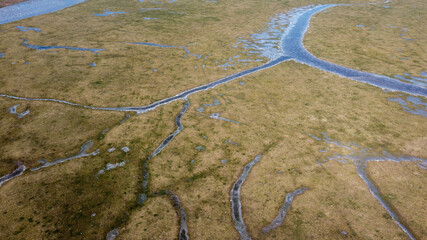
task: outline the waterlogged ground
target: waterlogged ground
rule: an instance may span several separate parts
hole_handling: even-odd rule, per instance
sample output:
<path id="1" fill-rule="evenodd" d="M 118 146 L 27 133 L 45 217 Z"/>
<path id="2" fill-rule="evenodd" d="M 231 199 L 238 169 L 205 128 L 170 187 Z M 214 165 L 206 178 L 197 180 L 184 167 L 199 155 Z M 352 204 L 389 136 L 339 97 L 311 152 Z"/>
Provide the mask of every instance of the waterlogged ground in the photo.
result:
<path id="1" fill-rule="evenodd" d="M 425 239 L 426 233 L 427 134 L 426 81 L 427 38 L 422 20 L 427 17 L 427 8 L 422 0 L 394 1 L 378 4 L 363 0 L 334 1 L 204 1 L 182 0 L 173 1 L 131 0 L 120 1 L 88 0 L 56 12 L 0 25 L 0 239 L 310 239 Z M 397 82 L 397 89 L 385 89 L 346 78 L 347 70 L 316 69 L 311 60 L 292 50 L 285 37 L 305 12 L 320 9 L 312 18 L 303 42 L 305 49 L 319 59 Z M 324 7 L 318 4 L 356 4 Z"/>

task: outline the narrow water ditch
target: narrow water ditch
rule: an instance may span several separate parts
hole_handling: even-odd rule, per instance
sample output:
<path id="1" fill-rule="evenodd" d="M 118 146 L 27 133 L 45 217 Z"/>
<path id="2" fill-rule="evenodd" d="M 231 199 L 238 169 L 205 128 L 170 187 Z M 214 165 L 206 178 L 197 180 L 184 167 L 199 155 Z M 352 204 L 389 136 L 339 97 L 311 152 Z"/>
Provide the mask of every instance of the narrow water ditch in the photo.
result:
<path id="1" fill-rule="evenodd" d="M 291 207 L 293 201 L 295 197 L 296 196 L 304 193 L 309 188 L 300 188 L 288 194 L 287 194 L 285 198 L 285 200 L 283 204 L 278 212 L 278 214 L 274 220 L 268 225 L 262 229 L 262 233 L 267 233 L 276 228 L 280 226 L 283 222 L 285 218 L 287 213 Z"/>
<path id="2" fill-rule="evenodd" d="M 383 198 L 379 189 L 369 177 L 367 166 L 368 162 L 372 161 L 381 162 L 391 161 L 394 162 L 413 162 L 422 169 L 427 169 L 427 159 L 425 159 L 409 156 L 395 156 L 383 150 L 382 153 L 376 153 L 357 144 L 347 144 L 341 143 L 328 137 L 326 133 L 322 133 L 323 137 L 318 137 L 311 134 L 308 135 L 317 141 L 322 141 L 324 142 L 346 150 L 352 153 L 348 155 L 340 155 L 336 153 L 323 161 L 325 162 L 334 160 L 344 164 L 353 163 L 356 167 L 357 173 L 365 183 L 372 195 L 376 198 L 379 203 L 388 213 L 394 221 L 406 234 L 411 240 L 416 239 L 408 227 L 404 225 L 399 216 L 393 209 L 390 204 Z M 327 153 L 329 151 L 324 149 L 323 152 Z"/>
<path id="3" fill-rule="evenodd" d="M 18 168 L 15 169 L 15 170 L 8 174 L 4 176 L 0 177 L 0 187 L 6 182 L 22 174 L 26 169 L 25 165 L 18 164 Z"/>
<path id="4" fill-rule="evenodd" d="M 168 193 L 171 197 L 172 204 L 176 211 L 180 220 L 179 221 L 180 225 L 179 236 L 179 240 L 188 240 L 189 238 L 188 233 L 187 220 L 187 216 L 185 210 L 181 204 L 181 203 L 178 196 L 171 191 L 168 191 Z"/>
<path id="5" fill-rule="evenodd" d="M 245 166 L 241 175 L 235 183 L 234 183 L 230 193 L 230 198 L 232 211 L 232 215 L 234 223 L 236 229 L 240 235 L 240 240 L 250 240 L 251 238 L 249 233 L 243 220 L 242 214 L 241 197 L 241 189 L 242 185 L 248 176 L 250 171 L 255 164 L 261 160 L 262 154 L 256 156 L 256 158 L 250 162 Z"/>
<path id="6" fill-rule="evenodd" d="M 42 163 L 42 165 L 32 168 L 31 167 L 31 171 L 36 171 L 42 168 L 50 167 L 51 166 L 64 162 L 74 159 L 79 158 L 90 156 L 94 156 L 98 154 L 99 153 L 99 149 L 96 150 L 96 151 L 89 153 L 87 153 L 87 150 L 91 148 L 93 145 L 93 141 L 88 141 L 82 145 L 80 150 L 79 153 L 73 156 L 62 159 L 57 159 L 51 162 L 49 162 L 44 159 L 38 161 Z"/>
<path id="7" fill-rule="evenodd" d="M 183 116 L 190 106 L 190 102 L 187 100 L 178 116 L 176 117 L 175 122 L 177 129 L 164 140 L 163 141 L 154 151 L 150 156 L 145 159 L 143 164 L 142 171 L 143 180 L 142 183 L 142 193 L 139 195 L 138 200 L 138 204 L 142 204 L 147 200 L 148 194 L 148 186 L 150 178 L 149 170 L 149 166 L 148 166 L 150 159 L 154 157 L 160 153 L 180 132 L 184 129 L 184 127 L 181 122 L 181 120 Z"/>

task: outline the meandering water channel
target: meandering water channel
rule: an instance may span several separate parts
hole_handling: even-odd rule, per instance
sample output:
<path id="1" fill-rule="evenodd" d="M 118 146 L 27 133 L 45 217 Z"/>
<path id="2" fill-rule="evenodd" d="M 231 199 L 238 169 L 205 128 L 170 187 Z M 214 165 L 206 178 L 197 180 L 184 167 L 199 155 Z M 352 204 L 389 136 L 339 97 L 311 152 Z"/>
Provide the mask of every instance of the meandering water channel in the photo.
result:
<path id="1" fill-rule="evenodd" d="M 250 240 L 251 238 L 246 226 L 243 220 L 242 214 L 241 197 L 241 188 L 253 166 L 261 160 L 262 154 L 256 156 L 254 160 L 251 161 L 245 166 L 241 175 L 235 183 L 234 183 L 230 193 L 230 198 L 232 211 L 232 215 L 234 223 L 236 229 L 240 235 L 240 240 Z"/>
<path id="2" fill-rule="evenodd" d="M 287 213 L 291 207 L 293 201 L 295 197 L 295 196 L 303 194 L 307 189 L 308 188 L 300 188 L 288 194 L 287 194 L 285 198 L 285 200 L 276 217 L 269 225 L 265 226 L 262 230 L 263 233 L 267 233 L 276 228 L 280 226 L 283 222 L 285 218 Z"/>
<path id="3" fill-rule="evenodd" d="M 153 110 L 160 106 L 179 100 L 186 100 L 188 96 L 201 91 L 205 91 L 238 78 L 275 66 L 283 62 L 292 60 L 322 70 L 360 82 L 366 83 L 390 91 L 397 91 L 418 96 L 427 97 L 427 90 L 423 85 L 400 81 L 391 77 L 360 71 L 342 66 L 319 59 L 306 50 L 303 44 L 303 39 L 313 15 L 331 7 L 344 6 L 349 4 L 326 4 L 301 8 L 294 11 L 298 13 L 289 18 L 289 25 L 281 33 L 281 37 L 278 43 L 279 54 L 268 54 L 270 61 L 262 65 L 233 74 L 210 83 L 195 87 L 177 94 L 174 96 L 159 100 L 148 105 L 142 106 L 116 107 L 104 107 L 88 106 L 63 100 L 20 97 L 7 94 L 0 94 L 0 96 L 18 100 L 37 101 L 49 101 L 96 110 L 119 111 L 133 111 L 139 114 Z M 86 1 L 84 0 L 64 1 L 30 0 L 30 1 L 0 9 L 0 24 L 6 23 L 59 10 Z M 261 158 L 260 154 L 250 163 L 246 166 L 242 175 L 234 185 L 231 191 L 231 199 L 234 219 L 236 228 L 241 235 L 241 239 L 251 239 L 242 220 L 240 201 L 240 188 L 251 168 Z M 368 177 L 365 169 L 367 160 L 359 161 L 355 161 L 359 176 L 363 179 L 372 193 L 407 235 L 412 239 L 415 239 L 408 229 L 400 222 L 398 217 L 391 208 L 380 196 L 379 191 Z M 163 141 L 160 145 L 146 161 L 143 173 L 143 189 L 147 189 L 148 179 L 148 160 L 156 155 L 181 131 L 183 127 L 180 121 L 182 116 L 189 107 L 188 101 L 176 119 L 177 130 Z M 41 166 L 31 169 L 33 171 L 75 158 L 85 156 L 94 155 L 98 152 L 86 153 L 90 143 L 84 145 L 76 156 L 64 159 L 59 159 L 53 162 L 44 162 Z M 25 39 L 24 46 L 39 50 L 64 48 L 72 50 L 91 51 L 96 53 L 105 49 L 92 49 L 61 46 L 45 46 L 29 45 Z M 201 55 L 191 54 L 187 48 L 183 46 L 162 45 L 158 44 L 131 42 L 135 44 L 158 47 L 181 48 L 188 54 L 200 58 Z M 23 173 L 26 167 L 19 167 L 16 172 L 12 172 L 13 177 Z M 146 199 L 146 191 L 141 197 L 143 203 Z M 7 176 L 1 179 L 11 179 Z M 33 4 L 39 4 L 35 8 Z M 219 115 L 215 117 L 219 120 Z"/>

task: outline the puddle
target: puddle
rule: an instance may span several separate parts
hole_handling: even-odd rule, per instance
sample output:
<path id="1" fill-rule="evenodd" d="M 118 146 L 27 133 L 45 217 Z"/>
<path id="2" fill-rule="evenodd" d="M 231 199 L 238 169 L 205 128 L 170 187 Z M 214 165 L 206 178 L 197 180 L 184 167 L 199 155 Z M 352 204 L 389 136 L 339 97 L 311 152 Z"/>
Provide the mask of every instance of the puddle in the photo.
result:
<path id="1" fill-rule="evenodd" d="M 27 39 L 24 39 L 24 42 L 21 44 L 26 47 L 37 50 L 43 50 L 60 49 L 64 49 L 80 51 L 89 51 L 94 53 L 99 54 L 100 51 L 105 51 L 104 49 L 88 48 L 73 47 L 65 46 L 45 46 L 35 45 L 31 45 L 27 43 Z"/>
<path id="2" fill-rule="evenodd" d="M 17 113 L 17 108 L 21 105 L 19 104 L 13 106 L 8 109 L 9 113 L 16 115 L 17 115 L 18 119 L 20 119 L 29 114 L 30 112 L 30 110 L 28 109 L 25 111 L 21 113 Z"/>
<path id="3" fill-rule="evenodd" d="M 167 8 L 142 8 L 141 7 L 140 12 L 143 12 L 155 10 L 162 10 Z"/>
<path id="4" fill-rule="evenodd" d="M 127 146 L 123 147 L 122 146 L 121 150 L 126 153 L 130 151 L 129 147 L 125 147 Z"/>
<path id="5" fill-rule="evenodd" d="M 22 32 L 31 31 L 40 32 L 42 31 L 38 28 L 24 27 L 20 26 L 16 26 L 16 28 L 20 30 Z"/>
<path id="6" fill-rule="evenodd" d="M 202 152 L 206 150 L 206 147 L 202 146 L 199 146 L 195 147 L 196 150 L 200 152 Z"/>
<path id="7" fill-rule="evenodd" d="M 249 39 L 245 39 L 241 38 L 236 45 L 237 46 L 242 48 L 253 54 L 273 60 L 283 56 L 280 44 L 283 36 L 286 32 L 293 24 L 292 19 L 296 18 L 309 9 L 313 7 L 311 5 L 303 7 L 291 9 L 291 10 L 285 13 L 276 14 L 270 18 L 270 22 L 268 22 L 266 28 L 257 33 L 251 34 Z"/>
<path id="8" fill-rule="evenodd" d="M 99 16 L 113 16 L 113 17 L 119 14 L 125 14 L 129 12 L 124 12 L 120 11 L 118 12 L 114 12 L 107 10 L 105 10 L 104 13 L 100 14 L 94 14 L 92 15 Z"/>
<path id="9" fill-rule="evenodd" d="M 213 98 L 214 100 L 215 101 L 211 104 L 202 104 L 200 108 L 197 109 L 198 112 L 202 112 L 204 111 L 206 107 L 219 106 L 220 104 L 219 100 L 215 98 Z"/>
<path id="10" fill-rule="evenodd" d="M 125 161 L 120 162 L 112 164 L 111 163 L 107 163 L 107 165 L 102 169 L 97 172 L 95 176 L 98 178 L 98 176 L 104 174 L 106 172 L 119 167 L 123 167 L 128 161 L 125 160 Z"/>
<path id="11" fill-rule="evenodd" d="M 227 143 L 237 146 L 239 146 L 239 143 L 231 141 L 232 140 L 226 140 L 225 143 Z"/>
<path id="12" fill-rule="evenodd" d="M 427 118 L 427 102 L 424 102 L 421 98 L 412 96 L 407 96 L 405 100 L 401 97 L 392 98 L 388 98 L 389 101 L 399 103 L 404 111 L 415 115 L 419 115 L 424 117 Z"/>
<path id="13" fill-rule="evenodd" d="M 221 120 L 234 123 L 240 124 L 240 122 L 232 120 L 227 119 L 222 117 L 220 117 L 220 113 L 214 113 L 210 115 L 209 118 L 220 120 Z"/>

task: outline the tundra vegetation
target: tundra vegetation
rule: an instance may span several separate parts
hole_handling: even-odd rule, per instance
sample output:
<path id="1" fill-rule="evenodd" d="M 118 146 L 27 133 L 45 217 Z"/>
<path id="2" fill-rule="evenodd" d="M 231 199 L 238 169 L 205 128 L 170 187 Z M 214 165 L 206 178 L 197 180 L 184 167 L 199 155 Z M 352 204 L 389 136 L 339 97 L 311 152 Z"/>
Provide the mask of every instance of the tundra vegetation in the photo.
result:
<path id="1" fill-rule="evenodd" d="M 90 0 L 56 12 L 0 25 L 0 177 L 15 173 L 16 177 L 0 183 L 0 239 L 105 239 L 107 235 L 125 239 L 238 239 L 230 196 L 233 186 L 245 171 L 244 167 L 258 156 L 263 156 L 251 169 L 239 190 L 241 217 L 247 232 L 253 239 L 408 239 L 410 235 L 420 240 L 426 237 L 427 195 L 427 118 L 407 111 L 425 108 L 427 98 L 417 95 L 418 104 L 405 102 L 407 109 L 391 99 L 412 97 L 358 82 L 293 61 L 287 61 L 170 103 L 146 112 L 106 111 L 87 107 L 135 107 L 147 105 L 190 89 L 266 63 L 270 60 L 241 47 L 238 43 L 256 33 L 262 33 L 273 16 L 309 5 L 344 3 L 356 4 L 329 8 L 314 15 L 303 41 L 305 48 L 318 58 L 353 69 L 391 77 L 398 75 L 422 76 L 427 70 L 427 38 L 424 21 L 427 17 L 427 6 L 423 0 L 395 0 L 386 4 L 364 4 L 370 0 L 264 0 L 260 1 L 238 0 L 116 1 Z M 366 160 L 365 173 L 411 235 L 404 232 L 377 199 L 359 173 L 360 161 Z M 263 232 L 283 208 L 287 210 L 284 221 L 272 230 Z M 285 201 L 296 189 L 305 189 L 292 200 Z M 36 50 L 37 46 L 62 46 L 69 47 Z M 55 99 L 75 104 L 51 101 L 33 101 L 28 99 Z M 95 52 L 72 48 L 99 49 Z M 37 167 L 68 158 L 43 168 Z M 26 171 L 16 174 L 18 168 Z"/>

